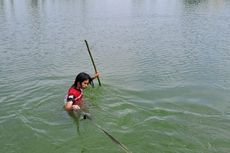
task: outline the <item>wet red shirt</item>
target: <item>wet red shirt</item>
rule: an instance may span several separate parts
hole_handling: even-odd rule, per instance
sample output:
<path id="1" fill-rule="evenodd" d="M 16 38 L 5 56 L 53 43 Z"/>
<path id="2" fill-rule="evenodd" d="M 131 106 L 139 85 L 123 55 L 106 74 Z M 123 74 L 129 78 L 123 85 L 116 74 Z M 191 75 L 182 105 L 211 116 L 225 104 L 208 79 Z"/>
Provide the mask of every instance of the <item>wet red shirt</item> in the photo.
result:
<path id="1" fill-rule="evenodd" d="M 82 98 L 83 100 L 83 90 L 81 89 L 76 89 L 73 87 L 71 87 L 68 91 L 67 98 L 67 102 L 72 101 L 73 103 L 73 105 L 77 105 L 81 106 L 83 103 Z"/>

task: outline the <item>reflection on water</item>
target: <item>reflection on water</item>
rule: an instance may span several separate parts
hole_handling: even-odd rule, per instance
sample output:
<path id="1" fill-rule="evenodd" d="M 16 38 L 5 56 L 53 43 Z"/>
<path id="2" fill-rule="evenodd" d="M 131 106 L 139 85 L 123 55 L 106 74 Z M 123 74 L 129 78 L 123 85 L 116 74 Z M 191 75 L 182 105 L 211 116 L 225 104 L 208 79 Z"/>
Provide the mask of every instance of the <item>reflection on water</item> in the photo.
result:
<path id="1" fill-rule="evenodd" d="M 189 4 L 188 5 L 192 4 L 193 5 L 194 4 L 199 5 L 201 3 L 205 3 L 203 2 L 207 3 L 207 0 L 184 0 L 185 4 Z"/>
<path id="2" fill-rule="evenodd" d="M 174 11 L 178 11 L 185 6 L 186 8 L 191 7 L 199 7 L 199 5 L 203 5 L 202 9 L 207 9 L 211 11 L 215 11 L 217 9 L 223 9 L 225 5 L 229 5 L 230 4 L 223 0 L 183 0 L 182 3 L 180 1 L 160 0 L 146 0 L 140 1 L 134 0 L 118 1 L 106 0 L 100 1 L 100 5 L 96 5 L 99 3 L 96 1 L 83 1 L 79 0 L 75 1 L 69 1 L 65 2 L 59 1 L 34 0 L 29 1 L 21 0 L 20 2 L 13 0 L 1 0 L 1 10 L 8 14 L 12 11 L 19 13 L 31 8 L 41 10 L 44 12 L 38 12 L 41 14 L 46 12 L 43 11 L 52 11 L 52 14 L 54 10 L 57 11 L 56 9 L 70 8 L 70 12 L 72 7 L 72 9 L 76 8 L 76 12 L 80 13 L 82 15 L 86 14 L 91 15 L 104 15 L 102 16 L 113 15 L 128 14 L 132 15 L 141 11 L 147 13 L 153 12 L 158 13 L 164 13 Z M 170 8 L 167 6 L 171 6 Z M 70 14 L 73 15 L 75 14 Z"/>
<path id="3" fill-rule="evenodd" d="M 63 98 L 68 88 L 72 83 L 76 74 L 82 71 L 93 73 L 93 68 L 84 41 L 88 41 L 98 69 L 101 74 L 102 87 L 99 87 L 95 80 L 96 88 L 90 88 L 85 91 L 85 99 L 90 105 L 90 112 L 93 116 L 95 122 L 135 153 L 156 152 L 181 152 L 185 153 L 196 152 L 213 152 L 229 153 L 230 126 L 229 121 L 230 60 L 229 45 L 230 2 L 226 0 L 129 0 L 98 0 L 94 1 L 84 0 L 71 0 L 67 1 L 57 0 L 19 0 L 0 0 L 0 7 L 0 105 L 0 128 L 2 132 L 0 141 L 2 152 L 56 152 L 90 152 L 99 153 L 104 152 L 115 153 L 124 151 L 118 147 L 100 130 L 87 121 L 76 122 L 63 109 Z"/>

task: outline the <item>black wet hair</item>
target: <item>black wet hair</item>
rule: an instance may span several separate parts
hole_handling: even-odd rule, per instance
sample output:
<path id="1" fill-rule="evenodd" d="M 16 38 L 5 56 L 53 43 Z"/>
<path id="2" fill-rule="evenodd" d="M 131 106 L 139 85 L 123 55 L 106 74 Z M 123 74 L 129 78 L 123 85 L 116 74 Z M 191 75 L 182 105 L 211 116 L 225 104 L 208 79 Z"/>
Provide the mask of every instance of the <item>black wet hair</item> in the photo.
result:
<path id="1" fill-rule="evenodd" d="M 84 72 L 79 73 L 77 76 L 76 76 L 74 84 L 72 86 L 76 88 L 78 83 L 80 83 L 80 85 L 83 81 L 88 80 L 89 80 L 89 83 L 93 88 L 94 86 L 93 80 L 90 76 L 90 75 Z"/>

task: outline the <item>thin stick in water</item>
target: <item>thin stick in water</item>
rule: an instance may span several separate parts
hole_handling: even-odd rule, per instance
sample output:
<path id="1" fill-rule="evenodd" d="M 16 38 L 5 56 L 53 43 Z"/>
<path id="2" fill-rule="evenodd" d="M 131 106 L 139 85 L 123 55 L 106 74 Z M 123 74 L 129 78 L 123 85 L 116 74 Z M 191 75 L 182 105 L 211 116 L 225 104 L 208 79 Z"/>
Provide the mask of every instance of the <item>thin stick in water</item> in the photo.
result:
<path id="1" fill-rule="evenodd" d="M 87 48 L 89 54 L 93 65 L 94 67 L 95 73 L 97 73 L 97 71 L 96 66 L 94 61 L 90 50 L 88 44 L 86 40 L 85 41 Z M 99 85 L 100 87 L 101 85 L 101 83 L 99 77 L 97 77 L 97 78 Z"/>

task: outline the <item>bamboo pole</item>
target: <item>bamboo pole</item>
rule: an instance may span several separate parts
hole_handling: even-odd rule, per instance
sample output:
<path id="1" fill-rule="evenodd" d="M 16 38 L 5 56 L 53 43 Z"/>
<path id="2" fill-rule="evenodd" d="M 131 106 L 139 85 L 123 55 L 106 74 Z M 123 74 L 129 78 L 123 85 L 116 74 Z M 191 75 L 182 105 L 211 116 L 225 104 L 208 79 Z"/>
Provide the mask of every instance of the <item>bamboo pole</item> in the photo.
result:
<path id="1" fill-rule="evenodd" d="M 89 54 L 94 68 L 95 72 L 96 74 L 97 72 L 96 66 L 94 61 L 90 50 L 88 44 L 86 40 L 85 41 L 87 48 Z M 101 85 L 101 83 L 99 77 L 97 77 L 97 78 L 99 85 L 100 87 Z"/>

